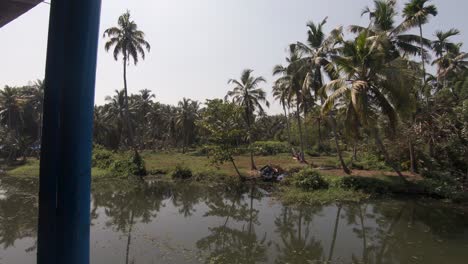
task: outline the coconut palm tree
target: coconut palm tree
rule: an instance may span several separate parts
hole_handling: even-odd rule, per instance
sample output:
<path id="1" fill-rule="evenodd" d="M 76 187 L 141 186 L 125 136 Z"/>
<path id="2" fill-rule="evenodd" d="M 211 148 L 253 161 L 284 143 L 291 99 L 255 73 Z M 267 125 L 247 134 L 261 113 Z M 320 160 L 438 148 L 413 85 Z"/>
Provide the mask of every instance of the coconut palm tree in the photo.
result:
<path id="1" fill-rule="evenodd" d="M 288 143 L 291 144 L 291 132 L 289 118 L 289 111 L 291 103 L 289 99 L 289 90 L 287 86 L 283 83 L 279 82 L 275 82 L 272 89 L 274 99 L 278 101 L 282 106 L 286 120 L 287 129 L 288 135 Z"/>
<path id="2" fill-rule="evenodd" d="M 440 58 L 445 54 L 449 52 L 455 52 L 459 51 L 461 44 L 457 43 L 449 42 L 449 38 L 460 35 L 460 31 L 457 29 L 453 28 L 447 31 L 437 31 L 435 35 L 437 39 L 432 42 L 432 47 L 437 57 Z"/>
<path id="3" fill-rule="evenodd" d="M 301 104 L 304 102 L 303 89 L 302 89 L 308 69 L 299 63 L 302 59 L 297 44 L 290 44 L 289 47 L 289 55 L 286 59 L 288 66 L 276 65 L 273 70 L 273 76 L 279 75 L 280 76 L 276 81 L 276 85 L 284 86 L 287 91 L 288 95 L 288 102 L 295 102 L 296 109 L 296 113 L 295 113 L 297 121 L 299 133 L 300 146 L 301 150 L 298 156 L 300 162 L 305 162 L 304 155 L 304 143 L 302 130 L 301 111 Z"/>
<path id="4" fill-rule="evenodd" d="M 455 43 L 448 41 L 451 37 L 459 35 L 460 31 L 453 28 L 447 31 L 437 31 L 435 35 L 437 39 L 432 42 L 432 46 L 437 58 L 433 61 L 432 65 L 438 65 L 437 77 L 437 81 L 440 87 L 446 86 L 442 82 L 441 78 L 446 76 L 446 69 L 449 69 L 449 64 L 456 65 L 458 63 L 450 63 L 451 59 L 454 61 L 458 61 L 463 57 L 455 58 L 458 56 L 454 54 L 462 55 L 460 53 L 461 43 Z"/>
<path id="5" fill-rule="evenodd" d="M 320 90 L 323 85 L 323 76 L 325 72 L 331 80 L 337 77 L 336 72 L 332 66 L 329 57 L 332 54 L 336 54 L 336 45 L 342 41 L 342 27 L 338 27 L 330 32 L 329 37 L 324 33 L 323 28 L 327 21 L 327 17 L 324 20 L 317 24 L 313 22 L 308 22 L 307 42 L 305 43 L 298 42 L 297 45 L 298 49 L 305 55 L 298 63 L 301 64 L 309 70 L 303 83 L 303 94 L 307 94 L 311 89 L 314 93 L 314 99 L 315 103 L 320 102 L 321 105 L 324 100 L 324 96 L 320 94 Z M 321 117 L 317 116 L 318 130 L 318 146 L 321 147 Z"/>
<path id="6" fill-rule="evenodd" d="M 138 29 L 137 25 L 131 18 L 128 10 L 118 18 L 118 26 L 106 29 L 103 36 L 108 38 L 108 40 L 105 44 L 105 50 L 108 51 L 113 47 L 113 55 L 115 60 L 118 60 L 119 55 L 122 55 L 123 59 L 123 70 L 125 109 L 125 115 L 128 134 L 130 144 L 134 149 L 137 154 L 137 149 L 134 143 L 133 132 L 130 122 L 130 118 L 128 98 L 127 79 L 126 72 L 127 74 L 127 66 L 132 59 L 135 65 L 138 63 L 140 57 L 145 60 L 145 48 L 149 53 L 150 49 L 150 44 L 146 41 L 144 32 Z"/>
<path id="7" fill-rule="evenodd" d="M 436 16 L 438 13 L 437 9 L 435 5 L 426 5 L 430 0 L 410 0 L 405 6 L 403 10 L 403 16 L 405 20 L 404 25 L 405 28 L 410 28 L 415 26 L 419 26 L 420 40 L 420 54 L 422 62 L 423 76 L 423 85 L 427 84 L 426 83 L 425 56 L 423 45 L 423 25 L 429 21 L 430 16 Z"/>
<path id="8" fill-rule="evenodd" d="M 432 65 L 437 65 L 438 70 L 437 71 L 437 78 L 439 81 L 445 79 L 452 74 L 456 74 L 465 72 L 468 68 L 468 53 L 462 52 L 457 49 L 447 52 L 439 58 L 434 61 Z"/>
<path id="9" fill-rule="evenodd" d="M 0 90 L 0 120 L 3 124 L 7 126 L 10 131 L 14 132 L 15 136 L 19 137 L 19 131 L 22 125 L 23 119 L 23 105 L 25 102 L 18 92 L 18 89 L 9 86 L 5 86 L 3 90 Z"/>
<path id="10" fill-rule="evenodd" d="M 248 140 L 250 149 L 251 165 L 251 169 L 255 170 L 256 168 L 253 156 L 252 141 L 252 126 L 255 120 L 255 116 L 254 115 L 256 111 L 260 114 L 264 114 L 262 103 L 269 107 L 269 103 L 266 98 L 266 94 L 262 88 L 258 88 L 258 86 L 267 81 L 262 77 L 256 77 L 252 75 L 253 70 L 247 69 L 243 71 L 239 80 L 233 79 L 228 80 L 228 84 L 233 84 L 234 86 L 233 90 L 229 91 L 224 99 L 232 98 L 232 102 L 240 106 L 244 109 L 245 119 L 248 130 Z"/>
<path id="11" fill-rule="evenodd" d="M 391 160 L 380 138 L 377 125 L 380 115 L 387 117 L 390 128 L 395 128 L 398 121 L 398 113 L 405 113 L 409 111 L 410 101 L 410 91 L 405 88 L 414 84 L 414 75 L 407 62 L 404 58 L 388 59 L 388 48 L 391 44 L 388 38 L 383 37 L 377 38 L 368 36 L 366 30 L 357 36 L 354 40 L 345 42 L 342 49 L 341 54 L 332 57 L 334 63 L 341 74 L 340 78 L 331 81 L 323 87 L 329 95 L 323 106 L 322 113 L 327 114 L 333 109 L 337 100 L 349 100 L 350 104 L 347 110 L 347 119 L 355 119 L 375 137 L 376 143 L 386 160 L 400 177 L 404 179 L 399 169 Z"/>
<path id="12" fill-rule="evenodd" d="M 194 132 L 195 128 L 195 122 L 198 116 L 199 106 L 200 105 L 198 101 L 194 101 L 190 99 L 184 98 L 178 104 L 179 109 L 175 118 L 176 120 L 176 124 L 180 129 L 182 136 L 183 149 L 183 153 L 185 153 L 186 149 L 190 142 L 190 138 L 193 137 Z"/>
<path id="13" fill-rule="evenodd" d="M 369 15 L 370 24 L 367 28 L 362 26 L 352 25 L 350 27 L 351 32 L 360 33 L 366 30 L 368 35 L 386 35 L 392 45 L 388 51 L 388 55 L 394 58 L 401 56 L 412 55 L 412 56 L 420 54 L 422 49 L 424 53 L 428 52 L 423 48 L 431 48 L 431 41 L 417 35 L 409 34 L 408 31 L 417 25 L 408 24 L 404 22 L 398 25 L 395 23 L 398 13 L 396 7 L 396 0 L 375 0 L 372 8 L 367 6 L 363 11 L 361 15 Z"/>

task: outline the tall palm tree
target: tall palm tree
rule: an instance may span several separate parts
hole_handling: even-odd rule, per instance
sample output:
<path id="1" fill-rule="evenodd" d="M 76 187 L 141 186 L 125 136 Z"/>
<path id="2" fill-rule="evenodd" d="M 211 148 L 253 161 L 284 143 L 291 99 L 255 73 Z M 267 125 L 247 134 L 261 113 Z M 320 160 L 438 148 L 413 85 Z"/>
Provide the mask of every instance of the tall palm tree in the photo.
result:
<path id="1" fill-rule="evenodd" d="M 300 146 L 301 150 L 298 156 L 300 162 L 305 162 L 304 155 L 304 143 L 302 130 L 301 111 L 301 105 L 304 101 L 303 90 L 302 88 L 307 74 L 307 68 L 302 66 L 304 64 L 299 63 L 302 59 L 300 52 L 296 44 L 290 44 L 289 47 L 289 55 L 286 59 L 287 65 L 288 66 L 276 65 L 273 70 L 273 76 L 279 75 L 280 77 L 276 80 L 276 84 L 284 86 L 288 91 L 288 102 L 295 102 L 296 110 L 295 116 L 296 115 L 299 133 Z"/>
<path id="2" fill-rule="evenodd" d="M 362 26 L 352 25 L 350 27 L 351 32 L 360 33 L 366 30 L 368 35 L 385 35 L 389 40 L 392 45 L 389 47 L 388 54 L 391 57 L 395 58 L 399 56 L 407 57 L 405 55 L 416 55 L 421 54 L 421 51 L 425 53 L 427 52 L 423 47 L 431 48 L 431 41 L 416 35 L 408 33 L 408 31 L 417 25 L 405 22 L 398 24 L 395 23 L 398 13 L 396 7 L 396 0 L 374 0 L 373 7 L 366 7 L 363 11 L 361 15 L 369 15 L 370 24 L 367 28 Z"/>
<path id="3" fill-rule="evenodd" d="M 347 110 L 347 120 L 355 119 L 375 137 L 376 143 L 386 160 L 400 177 L 404 179 L 397 165 L 392 162 L 380 138 L 377 126 L 379 115 L 386 116 L 391 128 L 395 128 L 398 121 L 398 113 L 408 112 L 410 93 L 407 87 L 414 83 L 414 75 L 406 60 L 400 57 L 395 59 L 388 59 L 388 48 L 390 44 L 388 38 L 382 38 L 368 37 L 366 30 L 357 36 L 355 40 L 345 42 L 340 55 L 333 56 L 333 62 L 341 73 L 339 78 L 328 83 L 324 88 L 330 95 L 325 102 L 322 111 L 327 114 L 334 108 L 336 100 L 349 100 L 350 104 Z"/>
<path id="4" fill-rule="evenodd" d="M 461 73 L 465 72 L 468 68 L 468 53 L 462 52 L 457 48 L 457 50 L 453 50 L 444 54 L 444 55 L 434 61 L 432 65 L 437 65 L 438 70 L 437 71 L 437 78 L 440 82 L 440 80 L 445 79 L 449 76 L 453 74 Z"/>
<path id="5" fill-rule="evenodd" d="M 445 54 L 448 52 L 454 52 L 458 51 L 461 45 L 462 44 L 454 43 L 449 41 L 449 38 L 456 36 L 460 34 L 460 30 L 453 28 L 447 31 L 437 31 L 435 35 L 437 39 L 432 42 L 432 47 L 437 57 L 440 58 Z"/>
<path id="6" fill-rule="evenodd" d="M 183 152 L 185 154 L 186 148 L 190 142 L 190 137 L 192 137 L 194 133 L 195 127 L 195 122 L 198 116 L 199 106 L 200 105 L 198 101 L 194 101 L 190 99 L 184 98 L 180 102 L 179 100 L 178 106 L 179 108 L 176 117 L 176 124 L 180 129 L 182 134 Z"/>
<path id="7" fill-rule="evenodd" d="M 103 36 L 108 38 L 108 40 L 105 44 L 105 50 L 108 51 L 113 47 L 113 55 L 115 60 L 118 60 L 119 55 L 123 55 L 123 72 L 125 103 L 125 115 L 130 145 L 134 148 L 135 153 L 137 153 L 137 149 L 134 140 L 132 127 L 130 123 L 130 118 L 128 98 L 127 79 L 126 75 L 127 67 L 131 60 L 133 60 L 134 64 L 137 64 L 140 56 L 145 60 L 145 48 L 149 53 L 150 49 L 150 44 L 146 41 L 144 32 L 138 29 L 137 25 L 131 18 L 128 10 L 118 18 L 118 26 L 106 29 Z"/>
<path id="8" fill-rule="evenodd" d="M 254 115 L 256 111 L 261 114 L 265 113 L 262 104 L 263 103 L 269 108 L 269 103 L 266 98 L 266 94 L 262 88 L 258 88 L 258 86 L 267 81 L 262 77 L 256 77 L 252 75 L 253 70 L 249 69 L 246 69 L 242 72 L 240 80 L 232 79 L 228 80 L 228 84 L 233 84 L 234 86 L 233 90 L 229 91 L 226 96 L 225 99 L 231 98 L 234 103 L 240 106 L 244 109 L 245 119 L 248 131 L 248 140 L 250 149 L 251 165 L 251 169 L 255 170 L 256 168 L 253 156 L 252 141 L 252 126 L 255 120 L 255 116 Z"/>
<path id="9" fill-rule="evenodd" d="M 423 76 L 423 85 L 427 84 L 426 83 L 426 78 L 425 59 L 426 61 L 423 45 L 423 25 L 429 21 L 430 16 L 436 16 L 438 13 L 437 9 L 435 5 L 426 5 L 430 0 L 410 0 L 405 6 L 403 10 L 403 16 L 405 20 L 404 24 L 405 24 L 407 28 L 415 26 L 419 26 L 420 40 L 420 53 L 422 62 Z"/>
<path id="10" fill-rule="evenodd" d="M 287 129 L 288 135 L 288 143 L 291 144 L 291 132 L 289 118 L 290 101 L 289 94 L 289 90 L 287 86 L 283 83 L 279 82 L 275 82 L 272 89 L 274 99 L 278 101 L 282 106 L 286 120 Z"/>
<path id="11" fill-rule="evenodd" d="M 324 96 L 320 94 L 320 90 L 323 85 L 323 76 L 325 72 L 331 80 L 337 77 L 336 72 L 332 66 L 328 56 L 336 53 L 336 45 L 342 41 L 342 27 L 339 27 L 331 31 L 328 36 L 324 33 L 323 28 L 327 21 L 327 17 L 324 20 L 317 24 L 313 22 L 308 22 L 307 42 L 305 43 L 298 42 L 297 45 L 300 51 L 306 55 L 297 63 L 301 64 L 309 70 L 303 83 L 303 93 L 306 95 L 311 88 L 314 93 L 314 99 L 315 103 L 320 102 L 321 105 L 324 100 Z M 318 130 L 318 146 L 321 147 L 321 117 L 317 116 Z"/>
<path id="12" fill-rule="evenodd" d="M 374 0 L 372 7 L 367 7 L 363 10 L 362 15 L 369 15 L 370 25 L 366 28 L 353 25 L 351 27 L 351 32 L 360 33 L 366 31 L 369 36 L 373 36 L 387 38 L 390 45 L 387 47 L 387 53 L 388 59 L 394 59 L 400 57 L 417 56 L 415 55 L 427 53 L 425 48 L 430 49 L 432 45 L 431 41 L 420 36 L 409 33 L 407 32 L 417 25 L 413 23 L 404 22 L 397 25 L 395 22 L 398 14 L 396 5 L 397 4 L 396 0 Z M 411 162 L 411 171 L 416 173 L 416 160 L 412 138 L 408 138 L 409 155 Z M 421 91 L 418 89 L 414 89 L 415 96 L 419 98 Z M 416 113 L 415 113 L 406 121 L 409 121 L 411 126 Z"/>

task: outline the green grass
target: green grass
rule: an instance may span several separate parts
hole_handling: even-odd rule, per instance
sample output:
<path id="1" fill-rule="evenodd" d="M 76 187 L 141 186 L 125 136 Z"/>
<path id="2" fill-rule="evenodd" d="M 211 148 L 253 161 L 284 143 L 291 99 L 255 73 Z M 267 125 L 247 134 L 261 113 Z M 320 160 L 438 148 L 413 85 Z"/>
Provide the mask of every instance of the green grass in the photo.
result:
<path id="1" fill-rule="evenodd" d="M 35 159 L 28 159 L 25 164 L 15 167 L 11 169 L 7 169 L 7 173 L 8 175 L 13 177 L 30 178 L 37 178 L 39 174 L 39 160 Z"/>
<path id="2" fill-rule="evenodd" d="M 236 176 L 236 173 L 231 163 L 226 163 L 216 167 L 212 165 L 208 157 L 196 155 L 171 152 L 161 153 L 156 153 L 147 151 L 142 153 L 142 155 L 145 161 L 146 167 L 149 172 L 156 171 L 171 173 L 177 165 L 182 165 L 191 169 L 194 174 L 203 173 L 207 172 L 211 174 L 215 173 L 226 176 Z M 305 167 L 292 158 L 290 154 L 280 154 L 272 156 L 259 156 L 255 157 L 256 166 L 259 168 L 269 164 L 273 164 L 278 165 L 287 170 L 296 167 Z M 248 155 L 235 156 L 236 164 L 242 174 L 247 175 L 250 171 L 250 156 Z"/>
<path id="3" fill-rule="evenodd" d="M 23 178 L 37 178 L 39 175 L 39 160 L 35 159 L 28 159 L 25 164 L 15 167 L 11 169 L 7 169 L 6 172 L 7 175 L 12 177 Z M 98 168 L 92 168 L 92 169 L 91 173 L 93 178 L 103 178 L 110 177 L 112 176 L 110 172 L 106 170 Z"/>

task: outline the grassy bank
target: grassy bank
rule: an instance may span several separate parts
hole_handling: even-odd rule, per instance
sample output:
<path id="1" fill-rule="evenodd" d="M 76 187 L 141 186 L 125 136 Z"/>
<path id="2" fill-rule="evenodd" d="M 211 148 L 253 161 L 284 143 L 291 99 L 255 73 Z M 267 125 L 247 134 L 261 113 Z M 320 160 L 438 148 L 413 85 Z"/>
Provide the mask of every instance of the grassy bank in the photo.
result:
<path id="1" fill-rule="evenodd" d="M 393 173 L 386 170 L 354 169 L 351 175 L 346 175 L 337 166 L 337 159 L 331 156 L 313 157 L 308 157 L 308 165 L 299 163 L 288 154 L 279 154 L 267 156 L 257 156 L 255 160 L 258 168 L 268 165 L 278 165 L 290 174 L 286 181 L 279 184 L 276 193 L 279 198 L 287 203 L 300 204 L 327 203 L 335 201 L 346 202 L 356 202 L 378 196 L 389 196 L 397 194 L 411 194 L 446 198 L 457 201 L 468 201 L 466 194 L 457 189 L 450 188 L 450 183 L 449 185 L 432 180 L 424 180 L 418 175 L 405 174 L 410 183 L 405 183 Z M 182 178 L 190 178 L 195 181 L 205 183 L 217 183 L 230 184 L 238 180 L 235 170 L 229 162 L 218 167 L 212 165 L 209 158 L 196 152 L 184 154 L 176 152 L 157 152 L 145 151 L 141 153 L 148 175 L 161 179 L 172 181 L 171 176 L 180 174 Z M 107 179 L 126 178 L 137 168 L 132 168 L 132 158 L 130 153 L 114 153 L 104 150 L 94 152 L 93 159 L 92 177 L 94 181 Z M 33 179 L 39 176 L 39 161 L 35 159 L 28 159 L 25 163 L 17 166 L 5 168 L 5 174 L 18 179 Z M 250 176 L 250 158 L 247 154 L 235 157 L 236 164 L 243 175 Z M 320 181 L 320 186 L 314 186 L 314 180 Z"/>
<path id="2" fill-rule="evenodd" d="M 23 164 L 16 166 L 6 167 L 5 171 L 8 176 L 19 178 L 37 178 L 39 175 L 39 160 L 31 158 L 27 160 Z M 112 177 L 111 171 L 95 167 L 93 167 L 91 173 L 93 178 L 103 178 Z"/>

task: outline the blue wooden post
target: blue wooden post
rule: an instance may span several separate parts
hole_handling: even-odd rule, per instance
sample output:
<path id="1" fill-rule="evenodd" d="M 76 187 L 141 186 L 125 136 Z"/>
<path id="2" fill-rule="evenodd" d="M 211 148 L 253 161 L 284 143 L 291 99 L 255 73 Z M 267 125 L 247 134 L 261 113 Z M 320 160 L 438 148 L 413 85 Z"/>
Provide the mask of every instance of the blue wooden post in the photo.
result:
<path id="1" fill-rule="evenodd" d="M 38 255 L 38 264 L 89 264 L 89 248 L 91 161 L 94 94 L 98 37 L 101 0 L 52 0 L 51 4 L 45 85 L 43 131 L 41 155 L 39 202 Z"/>

